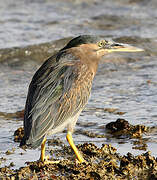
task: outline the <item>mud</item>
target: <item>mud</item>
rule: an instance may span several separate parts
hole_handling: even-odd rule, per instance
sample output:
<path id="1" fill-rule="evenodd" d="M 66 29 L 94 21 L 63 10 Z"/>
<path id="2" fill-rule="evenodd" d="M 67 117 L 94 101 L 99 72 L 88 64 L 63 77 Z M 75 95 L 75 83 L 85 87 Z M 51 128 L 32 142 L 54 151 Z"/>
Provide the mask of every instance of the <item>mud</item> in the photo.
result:
<path id="1" fill-rule="evenodd" d="M 22 139 L 24 135 L 24 128 L 22 127 L 18 128 L 14 133 L 14 141 L 16 142 L 20 142 Z"/>
<path id="2" fill-rule="evenodd" d="M 33 45 L 25 47 L 16 47 L 12 48 L 0 49 L 0 62 L 4 62 L 6 61 L 10 64 L 14 62 L 14 59 L 19 59 L 20 56 L 20 61 L 24 61 L 29 60 L 27 59 L 33 60 L 39 63 L 41 63 L 44 61 L 50 56 L 55 53 L 60 49 L 64 47 L 65 45 L 72 37 L 67 37 L 69 38 L 65 38 L 51 42 L 39 44 L 40 45 Z"/>
<path id="3" fill-rule="evenodd" d="M 76 160 L 73 152 L 69 146 L 64 146 L 61 150 L 57 152 L 60 157 L 65 160 L 61 160 L 57 163 L 46 165 L 38 161 L 32 162 L 27 162 L 27 167 L 22 167 L 16 170 L 12 170 L 13 163 L 6 167 L 0 168 L 0 176 L 3 179 L 13 180 L 14 179 L 86 179 L 90 180 L 109 179 L 144 179 L 142 180 L 149 179 L 153 180 L 157 178 L 157 159 L 152 156 L 150 152 L 147 152 L 137 156 L 132 155 L 131 153 L 126 153 L 128 155 L 122 156 L 116 152 L 116 148 L 108 144 L 104 144 L 100 147 L 98 147 L 92 143 L 84 143 L 77 146 L 79 150 L 82 154 L 86 162 L 80 163 Z"/>
<path id="4" fill-rule="evenodd" d="M 24 114 L 24 110 L 20 110 L 22 111 L 18 111 L 14 113 L 10 113 L 0 112 L 0 117 L 4 118 L 5 119 L 16 119 L 16 118 L 20 120 L 23 120 Z"/>
<path id="5" fill-rule="evenodd" d="M 72 149 L 68 146 L 61 140 L 58 138 L 54 138 L 49 140 L 48 141 L 48 146 L 53 147 L 57 146 L 58 148 L 49 149 L 49 153 L 51 154 L 51 160 L 58 163 L 46 164 L 45 166 L 42 162 L 38 161 L 30 162 L 26 162 L 27 166 L 14 170 L 13 171 L 14 163 L 12 162 L 7 166 L 0 168 L 0 177 L 4 177 L 2 179 L 42 179 L 86 179 L 90 180 L 109 179 L 148 179 L 152 179 L 152 180 L 157 178 L 157 159 L 151 155 L 150 151 L 136 156 L 129 152 L 125 155 L 121 155 L 117 153 L 117 149 L 109 144 L 103 144 L 99 147 L 92 143 L 87 143 L 76 145 L 86 161 L 82 163 L 79 163 L 75 156 Z M 142 138 L 143 133 L 146 133 L 150 131 L 150 128 L 143 125 L 132 125 L 124 119 L 118 119 L 114 122 L 111 122 L 106 125 L 106 129 L 108 129 L 108 133 L 117 138 L 121 136 L 126 136 L 135 139 L 133 149 L 143 150 L 147 151 L 147 145 Z M 96 138 L 102 138 L 106 136 L 88 131 L 79 130 L 81 131 L 75 133 L 82 134 L 89 137 Z M 14 132 L 14 141 L 19 142 L 23 136 L 24 132 L 22 126 Z M 14 149 L 6 151 L 7 156 L 14 153 Z M 116 111 L 110 109 L 109 114 Z M 1 158 L 1 162 L 6 160 Z"/>
<path id="6" fill-rule="evenodd" d="M 146 126 L 142 125 L 134 125 L 128 124 L 130 123 L 126 120 L 124 119 L 120 119 L 120 118 L 115 121 L 116 122 L 111 122 L 106 125 L 106 129 L 108 129 L 112 135 L 117 137 L 121 136 L 125 136 L 133 138 L 141 138 L 143 133 L 144 133 L 148 132 L 148 128 Z"/>

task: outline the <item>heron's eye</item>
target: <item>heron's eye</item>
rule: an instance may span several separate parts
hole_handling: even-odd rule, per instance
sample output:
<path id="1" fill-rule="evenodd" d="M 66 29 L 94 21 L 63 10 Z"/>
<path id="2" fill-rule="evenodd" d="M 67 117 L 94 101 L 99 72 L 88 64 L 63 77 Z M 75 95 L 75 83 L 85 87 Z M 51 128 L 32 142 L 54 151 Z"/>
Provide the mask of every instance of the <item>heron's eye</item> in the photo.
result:
<path id="1" fill-rule="evenodd" d="M 103 40 L 99 42 L 98 43 L 99 48 L 100 47 L 104 47 L 108 42 L 109 41 Z"/>

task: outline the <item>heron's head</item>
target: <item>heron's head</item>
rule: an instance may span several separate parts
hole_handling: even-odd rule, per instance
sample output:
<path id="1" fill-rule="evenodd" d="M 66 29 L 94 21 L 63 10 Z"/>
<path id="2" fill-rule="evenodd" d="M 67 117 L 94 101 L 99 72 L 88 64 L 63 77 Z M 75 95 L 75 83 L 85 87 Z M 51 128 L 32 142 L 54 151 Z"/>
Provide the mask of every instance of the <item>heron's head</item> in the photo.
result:
<path id="1" fill-rule="evenodd" d="M 71 49 L 71 48 L 80 47 L 83 53 L 84 53 L 88 56 L 89 55 L 95 55 L 99 57 L 101 57 L 109 53 L 116 52 L 136 52 L 143 51 L 143 49 L 135 47 L 130 45 L 119 43 L 114 42 L 114 41 L 102 39 L 101 37 L 97 36 L 85 35 L 81 35 L 71 40 L 62 50 Z"/>

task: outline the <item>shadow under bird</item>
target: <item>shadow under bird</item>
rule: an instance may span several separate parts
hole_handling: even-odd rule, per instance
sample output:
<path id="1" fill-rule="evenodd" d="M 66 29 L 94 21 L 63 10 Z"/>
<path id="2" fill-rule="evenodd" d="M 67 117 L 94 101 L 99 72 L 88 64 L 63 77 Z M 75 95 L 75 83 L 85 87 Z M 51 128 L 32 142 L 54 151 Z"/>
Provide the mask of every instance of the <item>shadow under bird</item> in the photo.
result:
<path id="1" fill-rule="evenodd" d="M 73 141 L 72 136 L 73 131 L 78 118 L 81 112 L 84 108 L 88 101 L 91 92 L 92 82 L 97 70 L 98 64 L 101 58 L 105 55 L 112 52 L 132 52 L 143 51 L 142 49 L 127 45 L 108 41 L 96 36 L 84 35 L 77 37 L 73 39 L 62 49 L 56 54 L 46 60 L 43 64 L 37 71 L 33 77 L 29 87 L 25 108 L 24 121 L 24 136 L 20 144 L 20 146 L 26 145 L 31 147 L 34 149 L 41 145 L 41 153 L 40 160 L 44 163 L 53 163 L 45 154 L 45 150 L 46 136 L 54 134 L 62 131 L 67 127 L 67 134 L 66 138 L 80 163 L 85 160 L 79 152 Z"/>

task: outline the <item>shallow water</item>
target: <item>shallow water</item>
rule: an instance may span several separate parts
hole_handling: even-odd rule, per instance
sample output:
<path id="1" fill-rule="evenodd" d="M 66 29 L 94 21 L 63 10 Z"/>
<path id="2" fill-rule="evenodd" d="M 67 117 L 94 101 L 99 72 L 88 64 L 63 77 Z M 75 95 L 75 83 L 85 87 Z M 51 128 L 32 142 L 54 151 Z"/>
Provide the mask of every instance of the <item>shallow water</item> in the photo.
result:
<path id="1" fill-rule="evenodd" d="M 0 47 L 3 48 L 17 46 L 21 46 L 31 44 L 36 44 L 50 41 L 70 36 L 81 34 L 96 34 L 114 37 L 127 36 L 137 36 L 143 38 L 154 38 L 156 35 L 156 21 L 157 13 L 156 8 L 157 4 L 156 0 L 147 1 L 145 0 L 117 0 L 119 1 L 109 0 L 104 1 L 102 0 L 88 0 L 85 2 L 82 0 L 66 1 L 68 0 L 51 1 L 53 0 L 15 0 L 9 0 L 3 1 L 1 0 L 0 5 Z"/>
<path id="2" fill-rule="evenodd" d="M 101 63 L 96 77 L 93 82 L 92 95 L 86 108 L 82 113 L 76 127 L 76 134 L 73 136 L 76 143 L 88 142 L 92 142 L 98 145 L 105 143 L 109 143 L 118 148 L 118 152 L 125 155 L 128 151 L 137 154 L 145 152 L 132 149 L 135 140 L 123 138 L 120 139 L 112 138 L 107 133 L 104 128 L 106 124 L 119 118 L 123 118 L 127 120 L 132 124 L 143 124 L 150 127 L 156 126 L 157 118 L 156 108 L 157 100 L 157 49 L 157 20 L 156 22 L 157 13 L 156 9 L 157 5 L 156 1 L 135 0 L 125 1 L 121 0 L 117 1 L 99 1 L 89 0 L 85 2 L 77 0 L 73 1 L 60 0 L 56 2 L 48 0 L 21 1 L 7 0 L 0 3 L 0 48 L 10 48 L 11 52 L 9 57 L 4 60 L 3 56 L 6 56 L 6 50 L 1 50 L 0 59 L 0 112 L 11 113 L 24 109 L 28 86 L 32 76 L 41 63 L 38 58 L 40 56 L 33 56 L 34 49 L 38 47 L 31 46 L 30 51 L 26 51 L 25 56 L 21 53 L 16 54 L 17 50 L 11 48 L 17 46 L 21 47 L 34 44 L 39 44 L 39 53 L 43 54 L 40 43 L 58 40 L 62 43 L 62 39 L 80 34 L 98 34 L 105 37 L 109 37 L 121 42 L 130 43 L 145 49 L 145 52 L 112 54 L 106 57 Z M 37 160 L 39 156 L 39 150 L 32 150 L 24 151 L 18 148 L 18 143 L 13 142 L 13 135 L 15 130 L 22 125 L 23 121 L 16 118 L 7 118 L 1 115 L 0 118 L 0 157 L 5 157 L 7 161 L 2 162 L 1 166 L 7 165 L 11 162 L 14 162 L 16 168 L 23 166 L 26 161 Z M 157 156 L 157 132 L 154 127 L 154 131 L 144 135 L 143 140 L 148 146 L 147 150 L 150 150 L 154 156 Z M 106 138 L 90 138 L 78 132 L 82 129 L 100 134 L 106 133 Z M 116 108 L 120 111 L 126 114 L 120 115 L 105 112 L 103 108 Z M 5 155 L 6 150 L 15 148 L 15 152 L 10 155 Z M 65 142 L 65 132 L 54 136 L 60 138 Z M 45 57 L 43 60 L 53 52 L 50 50 Z M 50 149 L 56 147 L 47 147 Z M 59 49 L 60 45 L 55 49 Z M 23 52 L 22 48 L 19 52 Z"/>

